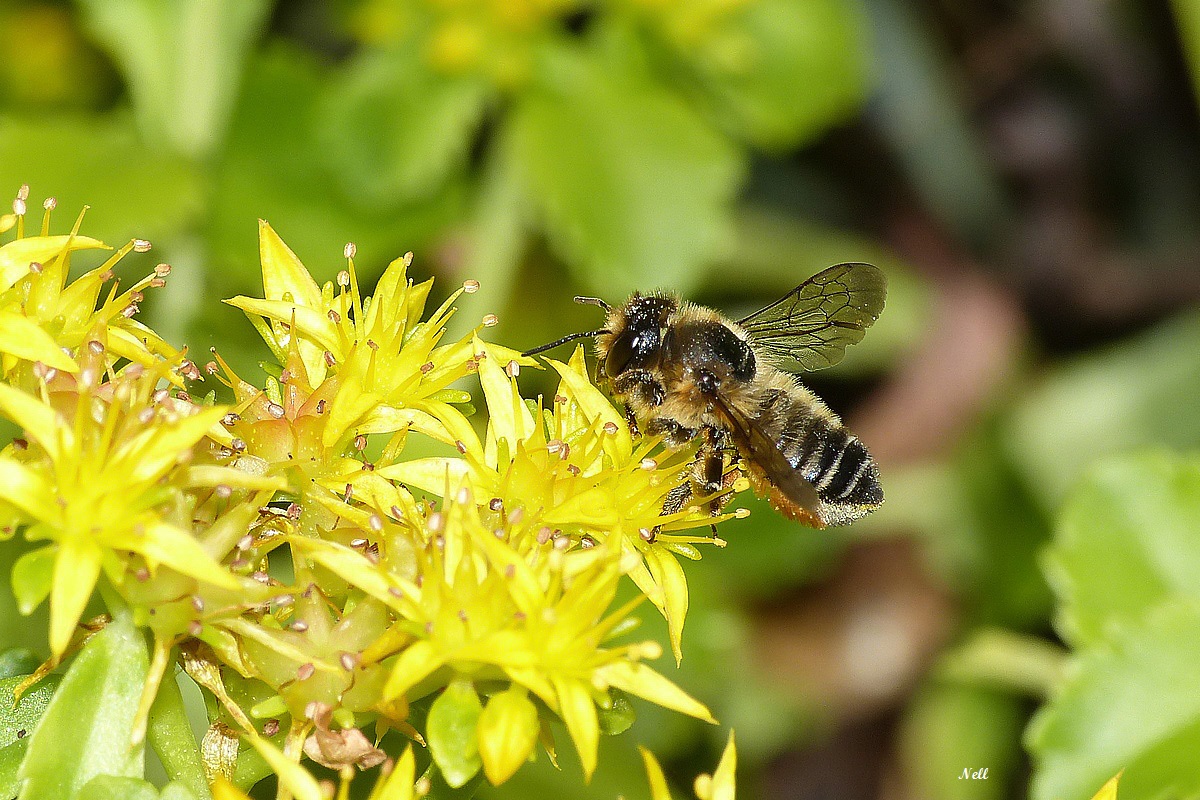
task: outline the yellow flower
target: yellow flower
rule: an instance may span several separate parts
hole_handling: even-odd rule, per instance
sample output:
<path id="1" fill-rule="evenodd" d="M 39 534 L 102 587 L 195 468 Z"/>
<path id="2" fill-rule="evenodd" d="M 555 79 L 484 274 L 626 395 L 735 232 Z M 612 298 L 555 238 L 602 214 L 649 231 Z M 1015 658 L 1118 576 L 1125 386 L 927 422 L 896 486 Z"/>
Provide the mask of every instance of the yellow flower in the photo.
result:
<path id="1" fill-rule="evenodd" d="M 666 452 L 655 438 L 634 441 L 622 416 L 588 378 L 582 352 L 578 349 L 568 364 L 549 361 L 562 380 L 549 408 L 542 408 L 521 398 L 514 375 L 528 359 L 510 358 L 510 352 L 475 341 L 480 357 L 478 371 L 489 413 L 487 432 L 482 443 L 465 419 L 443 414 L 440 422 L 453 434 L 462 458 L 438 457 L 403 461 L 377 468 L 376 474 L 439 496 L 464 483 L 477 495 L 495 506 L 518 512 L 542 540 L 564 537 L 568 547 L 589 547 L 614 537 L 621 553 L 632 557 L 627 573 L 667 620 L 675 659 L 681 658 L 682 632 L 688 604 L 687 583 L 677 557 L 700 558 L 696 544 L 724 544 L 717 538 L 676 533 L 691 528 L 705 528 L 732 515 L 712 517 L 695 505 L 664 517 L 662 511 L 667 495 L 689 479 L 688 467 L 696 452 L 691 448 Z"/>
<path id="2" fill-rule="evenodd" d="M 388 266 L 370 298 L 360 293 L 351 245 L 338 280 L 320 287 L 267 223 L 259 224 L 264 298 L 235 297 L 279 361 L 263 388 L 242 381 L 218 357 L 206 368 L 233 389 L 233 406 L 198 405 L 180 388 L 200 371 L 132 319 L 143 286 L 158 285 L 165 269 L 123 294 L 99 295 L 115 261 L 144 244 L 135 241 L 72 285 L 64 281 L 73 251 L 104 246 L 77 233 L 50 237 L 48 214 L 40 236 L 24 236 L 24 199 L 0 223 L 18 238 L 0 246 L 0 412 L 26 432 L 0 453 L 0 511 L 31 540 L 47 543 L 18 560 L 11 582 L 23 612 L 50 598 L 50 642 L 56 660 L 65 654 L 84 608 L 96 588 L 154 633 L 153 655 L 132 738 L 140 743 L 155 695 L 176 657 L 220 709 L 203 747 L 218 752 L 213 768 L 234 776 L 239 735 L 268 763 L 287 792 L 314 800 L 325 792 L 301 763 L 302 755 L 343 772 L 339 796 L 349 796 L 350 765 L 383 761 L 384 733 L 393 729 L 427 745 L 435 770 L 418 780 L 414 749 L 408 748 L 371 794 L 377 800 L 427 795 L 432 775 L 456 788 L 477 780 L 504 783 L 543 746 L 554 759 L 550 722 L 563 721 L 589 778 L 597 766 L 599 735 L 619 733 L 633 721 L 627 694 L 713 723 L 708 709 L 646 663 L 663 655 L 659 642 L 630 638 L 638 604 L 648 598 L 667 619 L 673 653 L 679 658 L 689 593 L 679 557 L 698 558 L 713 519 L 698 505 L 663 515 L 664 501 L 690 479 L 693 450 L 666 451 L 657 440 L 632 438 L 619 411 L 589 380 L 581 350 L 567 363 L 547 362 L 561 380 L 553 401 L 528 401 L 519 394 L 516 374 L 539 363 L 478 337 L 490 318 L 457 343 L 441 343 L 459 291 L 427 317 L 431 284 L 408 281 L 409 255 Z M 732 798 L 732 740 L 717 772 L 702 787 L 703 800 Z M 468 418 L 470 393 L 454 384 L 477 373 L 489 414 L 481 435 Z M 453 447 L 453 457 L 410 458 L 405 446 L 412 431 Z M 615 599 L 626 575 L 641 592 L 627 603 Z M 241 791 L 217 781 L 213 796 L 238 797 Z M 657 800 L 665 789 L 646 760 Z"/>
<path id="3" fill-rule="evenodd" d="M 290 542 L 297 559 L 328 570 L 390 608 L 400 618 L 384 646 L 364 654 L 364 663 L 399 653 L 391 663 L 384 697 L 414 701 L 449 684 L 430 710 L 430 744 L 435 761 L 453 786 L 466 781 L 481 767 L 492 782 L 502 782 L 529 757 L 537 738 L 537 713 L 526 694 L 537 698 L 565 722 L 589 776 L 595 767 L 601 715 L 620 697 L 613 690 L 642 696 L 666 707 L 711 720 L 707 710 L 641 661 L 662 651 L 655 642 L 615 643 L 637 601 L 611 610 L 620 576 L 628 573 L 669 618 L 673 643 L 679 643 L 688 591 L 675 555 L 711 538 L 684 536 L 671 531 L 708 525 L 714 520 L 697 507 L 662 516 L 664 498 L 687 478 L 692 452 L 664 452 L 655 441 L 634 442 L 617 409 L 587 380 L 581 351 L 567 364 L 552 364 L 563 379 L 551 408 L 543 410 L 522 400 L 513 377 L 529 359 L 475 339 L 471 346 L 490 415 L 483 440 L 455 408 L 441 407 L 426 428 L 442 439 L 451 438 L 462 456 L 404 460 L 398 455 L 372 469 L 347 476 L 347 499 L 325 504 L 328 510 L 368 535 L 379 557 L 331 541 L 296 535 Z M 437 709 L 478 729 L 478 744 L 442 744 L 434 733 Z M 416 501 L 405 486 L 442 497 L 441 510 Z M 482 704 L 474 687 L 509 681 Z"/>
<path id="4" fill-rule="evenodd" d="M 698 800 L 735 800 L 736 784 L 736 750 L 734 733 L 731 729 L 724 751 L 717 768 L 712 775 L 703 774 L 697 777 L 694 788 Z M 651 800 L 671 800 L 666 778 L 658 761 L 650 751 L 643 747 L 639 747 L 646 770 L 651 791 Z"/>
<path id="5" fill-rule="evenodd" d="M 620 576 L 642 564 L 636 547 L 626 550 L 623 537 L 609 535 L 623 515 L 586 509 L 589 499 L 610 502 L 594 492 L 594 478 L 624 497 L 626 525 L 641 526 L 679 521 L 659 516 L 666 487 L 643 464 L 626 429 L 607 425 L 617 412 L 575 371 L 573 396 L 588 386 L 588 410 L 606 408 L 604 420 L 587 419 L 579 402 L 566 403 L 550 429 L 585 448 L 591 430 L 594 453 L 577 452 L 580 468 L 542 434 L 537 444 L 521 442 L 512 431 L 528 410 L 498 364 L 514 370 L 533 361 L 472 335 L 452 345 L 439 345 L 456 294 L 422 322 L 430 285 L 406 281 L 407 257 L 389 265 L 370 299 L 360 296 L 350 247 L 348 269 L 321 290 L 265 222 L 260 227 L 265 299 L 237 298 L 230 302 L 248 313 L 280 361 L 281 375 L 259 391 L 225 370 L 238 404 L 225 420 L 232 465 L 259 474 L 288 474 L 291 495 L 301 498 L 294 516 L 251 538 L 246 553 L 251 562 L 286 540 L 301 597 L 272 611 L 212 621 L 203 636 L 218 652 L 278 691 L 282 705 L 267 707 L 301 720 L 314 701 L 342 711 L 369 712 L 402 726 L 409 702 L 453 684 L 455 674 L 506 681 L 508 689 L 489 693 L 484 707 L 470 682 L 458 695 L 477 706 L 478 742 L 466 750 L 438 735 L 437 712 L 457 713 L 447 689 L 438 696 L 426 736 L 446 780 L 465 781 L 481 768 L 496 783 L 506 780 L 530 755 L 542 728 L 530 694 L 566 721 L 590 775 L 595 765 L 601 715 L 621 690 L 709 720 L 708 710 L 640 661 L 662 651 L 656 643 L 609 644 L 635 605 L 610 610 Z M 412 430 L 452 445 L 486 468 L 475 483 L 461 481 L 462 470 L 440 472 L 437 488 L 446 499 L 439 511 L 415 499 L 407 487 L 426 488 L 401 469 L 408 463 L 429 470 L 431 461 L 404 461 L 404 440 Z M 448 385 L 477 371 L 494 417 L 484 446 L 457 405 L 470 397 Z M 547 515 L 517 497 L 544 489 L 540 475 L 548 466 L 561 486 L 548 491 L 565 497 Z M 367 436 L 390 435 L 379 465 L 364 460 Z M 575 537 L 553 536 L 546 523 L 569 526 Z M 678 456 L 669 475 L 673 482 L 687 460 Z M 615 458 L 620 470 L 605 468 Z"/>
<path id="6" fill-rule="evenodd" d="M 627 567 L 619 538 L 613 536 L 593 547 L 567 549 L 568 539 L 540 537 L 537 520 L 478 504 L 464 487 L 438 510 L 423 517 L 403 515 L 410 525 L 407 549 L 393 543 L 377 564 L 344 546 L 299 537 L 291 543 L 298 552 L 389 606 L 400 618 L 392 644 L 401 651 L 390 667 L 384 697 L 414 700 L 446 684 L 449 675 L 469 676 L 476 681 L 508 681 L 535 696 L 563 719 L 580 752 L 586 775 L 595 768 L 599 729 L 598 709 L 612 706 L 611 688 L 643 697 L 666 707 L 712 721 L 707 709 L 641 661 L 662 653 L 656 642 L 612 643 L 638 602 L 611 609 L 619 578 Z M 535 737 L 526 736 L 527 749 L 515 753 L 480 751 L 489 775 L 505 777 L 530 754 Z M 483 719 L 498 730 L 519 725 L 522 704 L 515 701 Z M 488 738 L 481 727 L 480 741 Z"/>
<path id="7" fill-rule="evenodd" d="M 238 461 L 250 471 L 287 474 L 295 495 L 310 493 L 314 484 L 341 496 L 350 478 L 363 472 L 364 462 L 349 453 L 362 450 L 369 434 L 399 434 L 386 451 L 397 457 L 408 431 L 416 431 L 444 441 L 453 441 L 440 419 L 464 420 L 452 405 L 469 402 L 470 394 L 449 387 L 476 368 L 469 338 L 450 345 L 439 345 L 460 289 L 426 320 L 421 320 L 433 281 L 415 285 L 406 278 L 411 255 L 396 260 L 383 272 L 372 297 L 361 297 L 353 261 L 353 245 L 347 245 L 348 268 L 339 274 L 336 291 L 332 282 L 319 289 L 299 260 L 266 222 L 260 222 L 260 243 L 265 299 L 238 297 L 227 302 L 245 311 L 277 358 L 282 370 L 262 391 L 224 369 L 237 401 L 226 444 L 240 443 Z"/>
<path id="8" fill-rule="evenodd" d="M 47 199 L 40 236 L 24 236 L 24 213 L 16 217 L 17 239 L 0 245 L 0 366 L 7 380 L 29 382 L 29 370 L 36 361 L 55 370 L 77 373 L 79 352 L 100 336 L 105 345 L 105 368 L 111 368 L 123 359 L 149 367 L 164 359 L 173 359 L 179 354 L 150 329 L 133 319 L 145 289 L 162 286 L 171 268 L 164 264 L 120 294 L 113 288 L 101 303 L 100 293 L 112 279 L 114 266 L 131 251 L 146 252 L 151 244 L 143 240 L 131 240 L 100 265 L 67 284 L 73 251 L 108 248 L 103 242 L 78 234 L 83 217 L 81 213 L 69 235 L 49 235 L 50 215 L 55 203 Z M 183 385 L 178 377 L 171 376 L 173 383 Z"/>
<path id="9" fill-rule="evenodd" d="M 134 364 L 106 383 L 97 382 L 105 351 L 98 345 L 80 363 L 80 379 L 50 402 L 54 379 L 42 381 L 38 397 L 0 383 L 0 413 L 21 427 L 29 439 L 9 446 L 0 455 L 0 497 L 24 514 L 30 541 L 49 540 L 51 544 L 22 556 L 14 568 L 14 585 L 23 611 L 28 613 L 50 594 L 50 645 L 55 656 L 61 656 L 102 572 L 114 586 L 134 579 L 141 563 L 151 574 L 162 564 L 185 576 L 235 590 L 240 583 L 208 555 L 191 532 L 167 521 L 159 510 L 171 504 L 178 489 L 162 482 L 172 474 L 183 485 L 193 448 L 226 412 L 222 408 L 200 408 L 157 387 L 170 370 L 167 364 L 151 371 Z"/>

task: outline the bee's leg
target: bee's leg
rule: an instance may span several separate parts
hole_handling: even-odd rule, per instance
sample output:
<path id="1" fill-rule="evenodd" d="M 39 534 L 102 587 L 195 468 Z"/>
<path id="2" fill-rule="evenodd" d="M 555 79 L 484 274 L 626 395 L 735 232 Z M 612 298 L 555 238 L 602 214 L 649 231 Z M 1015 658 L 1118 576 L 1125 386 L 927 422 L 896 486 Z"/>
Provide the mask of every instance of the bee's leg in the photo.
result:
<path id="1" fill-rule="evenodd" d="M 650 420 L 646 431 L 650 435 L 664 435 L 664 443 L 669 447 L 680 447 L 695 439 L 699 432 L 695 429 L 685 427 L 675 420 L 660 417 Z M 689 467 L 690 471 L 689 479 L 673 489 L 664 500 L 661 515 L 665 516 L 679 512 L 689 504 L 695 495 L 693 485 L 701 481 L 698 470 L 701 457 L 699 454 Z"/>
<path id="2" fill-rule="evenodd" d="M 624 413 L 627 425 L 633 437 L 639 437 L 640 435 L 636 417 L 630 405 L 624 405 Z"/>
<path id="3" fill-rule="evenodd" d="M 702 484 L 706 494 L 713 495 L 720 491 L 723 487 L 725 456 L 720 434 L 715 428 L 708 425 L 705 429 L 705 440 L 700 455 L 702 468 L 701 475 Z M 709 501 L 708 505 L 711 516 L 715 516 L 719 514 L 723 505 L 721 495 Z"/>
<path id="4" fill-rule="evenodd" d="M 612 390 L 619 395 L 637 394 L 642 401 L 651 406 L 660 406 L 665 398 L 665 387 L 649 371 L 641 369 L 632 369 L 623 373 L 614 379 L 612 383 Z"/>
<path id="5" fill-rule="evenodd" d="M 661 383 L 647 370 L 634 369 L 626 372 L 614 379 L 611 385 L 613 392 L 623 398 L 633 396 L 644 405 L 655 406 L 661 405 L 665 396 L 665 390 Z M 640 436 L 637 420 L 632 408 L 636 403 L 625 400 L 625 416 L 631 435 Z"/>
<path id="6" fill-rule="evenodd" d="M 647 426 L 647 435 L 653 436 L 664 435 L 664 442 L 667 447 L 678 448 L 692 441 L 699 432 L 695 429 L 685 427 L 675 420 L 667 418 L 659 417 L 650 420 Z"/>
<path id="7" fill-rule="evenodd" d="M 664 500 L 661 516 L 667 516 L 678 512 L 687 506 L 693 495 L 692 487 L 690 481 L 686 481 L 673 489 L 668 494 Z"/>

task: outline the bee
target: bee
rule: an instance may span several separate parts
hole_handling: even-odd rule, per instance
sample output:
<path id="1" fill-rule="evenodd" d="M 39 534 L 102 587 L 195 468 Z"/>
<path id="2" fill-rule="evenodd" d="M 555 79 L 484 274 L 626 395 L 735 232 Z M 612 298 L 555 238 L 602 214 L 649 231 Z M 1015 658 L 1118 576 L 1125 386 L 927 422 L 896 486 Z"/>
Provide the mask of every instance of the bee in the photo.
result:
<path id="1" fill-rule="evenodd" d="M 686 302 L 670 293 L 636 293 L 616 308 L 598 298 L 576 297 L 576 302 L 599 306 L 608 315 L 602 329 L 577 333 L 526 352 L 529 356 L 578 338 L 595 337 L 599 374 L 609 381 L 613 394 L 624 404 L 631 431 L 663 437 L 668 447 L 679 447 L 701 438 L 692 481 L 667 497 L 663 514 L 682 509 L 693 497 L 692 483 L 709 498 L 710 513 L 719 514 L 741 469 L 753 488 L 785 516 L 816 528 L 850 523 L 878 508 L 884 499 L 878 470 L 865 445 L 791 372 L 820 370 L 840 362 L 847 346 L 858 342 L 883 309 L 887 282 L 881 270 L 866 263 L 843 263 L 817 273 L 774 302 L 735 322 L 710 308 Z M 728 456 L 740 455 L 740 464 L 726 470 Z"/>

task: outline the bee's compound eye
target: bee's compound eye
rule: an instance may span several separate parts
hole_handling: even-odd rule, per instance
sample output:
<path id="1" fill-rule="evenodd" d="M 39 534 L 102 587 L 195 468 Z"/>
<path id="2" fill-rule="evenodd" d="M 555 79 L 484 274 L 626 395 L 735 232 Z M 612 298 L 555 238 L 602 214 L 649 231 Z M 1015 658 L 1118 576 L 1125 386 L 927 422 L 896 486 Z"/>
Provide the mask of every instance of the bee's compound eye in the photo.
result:
<path id="1" fill-rule="evenodd" d="M 619 335 L 613 342 L 605 362 L 605 372 L 610 377 L 615 377 L 628 369 L 644 367 L 650 362 L 659 346 L 660 338 L 657 330 L 644 330 L 628 330 Z"/>
<path id="2" fill-rule="evenodd" d="M 608 377 L 615 377 L 625 370 L 634 354 L 633 342 L 634 338 L 629 332 L 625 332 L 615 338 L 605 359 L 605 371 Z"/>

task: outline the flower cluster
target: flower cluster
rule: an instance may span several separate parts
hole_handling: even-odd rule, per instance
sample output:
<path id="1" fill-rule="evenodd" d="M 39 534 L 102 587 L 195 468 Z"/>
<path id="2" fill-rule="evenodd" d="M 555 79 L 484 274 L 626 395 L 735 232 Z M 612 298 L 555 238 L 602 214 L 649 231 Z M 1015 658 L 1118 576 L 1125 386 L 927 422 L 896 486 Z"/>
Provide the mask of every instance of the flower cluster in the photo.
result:
<path id="1" fill-rule="evenodd" d="M 92 595 L 149 632 L 153 656 L 133 731 L 135 745 L 145 734 L 159 687 L 177 662 L 209 698 L 210 728 L 200 747 L 213 792 L 231 798 L 271 771 L 298 798 L 325 794 L 302 760 L 340 770 L 346 783 L 357 768 L 385 767 L 372 797 L 412 797 L 439 781 L 453 787 L 504 782 L 540 751 L 557 754 L 553 723 L 562 722 L 588 777 L 596 766 L 599 736 L 623 732 L 634 721 L 630 695 L 711 722 L 709 710 L 647 663 L 663 655 L 660 643 L 631 637 L 638 605 L 647 599 L 666 617 L 673 654 L 680 659 L 688 589 L 679 558 L 698 559 L 714 519 L 696 506 L 663 516 L 664 499 L 688 479 L 692 453 L 632 437 L 620 414 L 588 378 L 581 350 L 566 363 L 546 362 L 560 377 L 557 393 L 546 401 L 522 398 L 516 376 L 541 364 L 480 337 L 491 316 L 459 341 L 442 342 L 457 297 L 478 287 L 470 280 L 431 314 L 424 313 L 432 282 L 415 284 L 406 277 L 411 254 L 390 264 L 369 297 L 360 292 L 352 244 L 337 280 L 320 287 L 268 224 L 259 226 L 264 297 L 232 299 L 259 331 L 278 362 L 261 388 L 239 377 L 216 352 L 201 369 L 133 319 L 143 289 L 161 285 L 170 270 L 163 264 L 127 291 L 100 296 L 121 257 L 150 247 L 136 240 L 72 283 L 66 282 L 73 252 L 105 246 L 78 233 L 49 235 L 49 202 L 40 234 L 26 236 L 24 195 L 0 224 L 17 238 L 0 245 L 0 414 L 23 431 L 0 455 L 0 505 L 6 534 L 42 544 L 17 560 L 11 581 L 23 613 L 49 599 L 51 666 L 69 657 L 104 620 L 80 626 Z M 732 796 L 732 744 L 715 776 L 698 784 L 702 796 Z M 223 385 L 228 405 L 195 396 L 204 376 Z M 489 413 L 482 431 L 472 424 L 472 389 L 477 386 Z M 658 764 L 646 754 L 654 800 L 668 797 Z M 617 601 L 626 577 L 636 588 L 632 600 Z"/>

